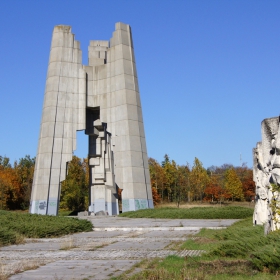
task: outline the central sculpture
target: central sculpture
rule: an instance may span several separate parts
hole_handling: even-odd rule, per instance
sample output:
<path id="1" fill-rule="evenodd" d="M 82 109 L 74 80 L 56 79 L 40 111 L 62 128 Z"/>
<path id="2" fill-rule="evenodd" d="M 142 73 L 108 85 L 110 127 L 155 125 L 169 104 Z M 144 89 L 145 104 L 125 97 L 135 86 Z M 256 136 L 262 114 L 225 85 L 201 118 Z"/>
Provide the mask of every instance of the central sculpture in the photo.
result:
<path id="1" fill-rule="evenodd" d="M 142 113 L 135 62 L 131 30 L 130 26 L 122 23 L 117 23 L 116 28 L 110 41 L 91 41 L 88 50 L 88 66 L 82 65 L 82 55 L 79 42 L 75 40 L 70 26 L 60 25 L 55 27 L 53 31 L 43 109 L 30 206 L 30 213 L 57 215 L 58 211 L 61 183 L 66 178 L 67 170 L 67 164 L 72 158 L 73 152 L 76 148 L 76 131 L 84 129 L 89 138 L 88 156 L 90 177 L 89 188 L 90 198 L 88 211 L 93 212 L 105 211 L 110 215 L 115 215 L 119 213 L 118 204 L 118 188 L 122 188 L 122 212 L 148 208 L 153 208 L 153 204 Z"/>

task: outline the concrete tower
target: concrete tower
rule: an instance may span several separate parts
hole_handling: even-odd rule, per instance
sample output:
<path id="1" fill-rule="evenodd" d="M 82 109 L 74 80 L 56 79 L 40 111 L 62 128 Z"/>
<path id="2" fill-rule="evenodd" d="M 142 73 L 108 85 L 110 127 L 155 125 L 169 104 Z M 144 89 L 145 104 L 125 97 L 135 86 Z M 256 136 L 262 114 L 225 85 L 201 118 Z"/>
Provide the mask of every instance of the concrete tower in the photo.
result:
<path id="1" fill-rule="evenodd" d="M 122 212 L 147 208 L 153 208 L 153 204 L 142 113 L 132 38 L 130 26 L 122 23 L 117 23 L 116 28 L 110 41 L 91 41 L 88 50 L 88 66 L 82 65 L 82 55 L 79 42 L 75 40 L 70 26 L 59 25 L 54 28 L 52 39 L 39 140 L 33 184 L 31 197 L 30 212 L 42 214 L 57 215 L 61 182 L 65 179 L 67 171 L 67 162 L 71 161 L 73 152 L 76 148 L 76 130 L 84 130 L 89 137 L 89 147 L 90 183 L 90 201 L 89 212 L 107 211 L 110 215 L 119 214 L 118 205 L 117 188 L 123 189 L 122 196 Z"/>

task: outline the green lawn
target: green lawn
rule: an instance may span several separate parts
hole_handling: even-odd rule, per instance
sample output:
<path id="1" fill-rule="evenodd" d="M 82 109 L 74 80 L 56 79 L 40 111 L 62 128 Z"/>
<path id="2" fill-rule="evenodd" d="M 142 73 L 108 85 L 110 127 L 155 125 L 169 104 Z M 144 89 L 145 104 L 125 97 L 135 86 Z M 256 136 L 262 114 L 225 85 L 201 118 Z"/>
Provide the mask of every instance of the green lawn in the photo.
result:
<path id="1" fill-rule="evenodd" d="M 22 242 L 24 238 L 34 238 L 55 237 L 77 232 L 91 231 L 93 226 L 90 221 L 84 220 L 80 220 L 76 218 L 62 217 L 32 214 L 6 211 L 0 210 L 0 246 L 12 244 L 16 244 Z"/>
<path id="2" fill-rule="evenodd" d="M 146 209 L 135 211 L 126 212 L 118 215 L 122 217 L 137 218 L 159 218 L 182 219 L 241 219 L 253 216 L 254 209 L 250 208 L 243 207 L 237 206 L 228 206 L 226 207 L 204 207 L 182 208 L 167 208 L 169 207 L 164 208 Z"/>

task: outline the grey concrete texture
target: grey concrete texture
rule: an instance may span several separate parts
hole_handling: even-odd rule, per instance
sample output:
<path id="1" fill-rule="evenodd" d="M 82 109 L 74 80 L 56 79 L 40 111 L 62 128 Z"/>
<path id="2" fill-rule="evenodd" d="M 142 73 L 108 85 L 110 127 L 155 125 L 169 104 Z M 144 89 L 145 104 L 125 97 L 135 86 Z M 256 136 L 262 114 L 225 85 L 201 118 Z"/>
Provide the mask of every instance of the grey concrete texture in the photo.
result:
<path id="1" fill-rule="evenodd" d="M 81 233 L 65 236 L 60 238 L 38 239 L 27 239 L 25 244 L 9 246 L 0 248 L 0 265 L 2 274 L 15 274 L 8 278 L 13 280 L 46 279 L 109 279 L 113 276 L 117 276 L 145 258 L 164 257 L 171 255 L 175 255 L 183 257 L 199 256 L 204 251 L 190 250 L 176 250 L 172 249 L 172 243 L 183 242 L 199 231 L 190 229 L 195 226 L 198 228 L 216 226 L 222 229 L 234 223 L 237 220 L 186 220 L 132 219 L 117 217 L 87 217 L 93 224 L 97 228 L 107 228 L 109 224 L 114 225 L 114 230 L 110 231 L 96 231 Z M 180 227 L 183 223 L 185 230 L 177 231 L 173 228 Z M 129 231 L 122 231 L 121 228 L 129 228 L 134 230 Z M 158 230 L 149 230 L 149 228 L 153 228 L 156 223 Z M 169 227 L 169 230 L 159 230 L 164 227 Z M 135 230 L 137 226 L 140 230 Z M 145 227 L 145 231 L 140 229 Z"/>
<path id="2" fill-rule="evenodd" d="M 157 229 L 168 227 L 171 231 L 173 227 L 176 231 L 176 228 L 185 227 L 186 229 L 195 228 L 199 229 L 204 228 L 226 227 L 239 220 L 235 219 L 213 219 L 209 220 L 203 219 L 161 219 L 139 218 L 135 218 L 117 217 L 119 216 L 111 217 L 108 216 L 104 217 L 91 216 L 87 217 L 80 217 L 83 219 L 87 219 L 91 221 L 94 225 L 94 230 L 103 229 L 108 229 L 112 228 L 116 230 L 121 230 L 124 228 L 129 228 L 131 232 L 134 229 L 138 230 L 145 229 L 149 230 L 152 228 L 159 228 Z"/>

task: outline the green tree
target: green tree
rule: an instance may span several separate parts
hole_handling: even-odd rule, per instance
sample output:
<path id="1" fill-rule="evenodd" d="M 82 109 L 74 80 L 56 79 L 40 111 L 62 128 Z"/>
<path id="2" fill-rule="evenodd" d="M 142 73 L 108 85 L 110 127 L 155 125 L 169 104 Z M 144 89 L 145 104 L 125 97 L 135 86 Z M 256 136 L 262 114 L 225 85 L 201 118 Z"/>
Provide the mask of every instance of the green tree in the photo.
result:
<path id="1" fill-rule="evenodd" d="M 35 163 L 35 158 L 31 158 L 30 155 L 26 155 L 24 158 L 20 158 L 18 163 L 16 162 L 15 161 L 14 168 L 18 176 L 20 184 L 20 197 L 18 203 L 20 208 L 23 209 L 28 209 L 30 199 L 33 180 Z"/>
<path id="2" fill-rule="evenodd" d="M 170 203 L 172 200 L 172 194 L 174 190 L 174 187 L 176 183 L 177 177 L 177 172 L 176 165 L 175 161 L 170 162 L 168 157 L 168 160 L 165 161 L 163 165 L 164 181 L 165 189 L 167 193 L 167 198 Z M 166 154 L 165 156 L 167 156 Z"/>
<path id="3" fill-rule="evenodd" d="M 11 167 L 10 161 L 8 157 L 4 156 L 5 157 L 0 156 L 0 169 L 9 168 Z"/>
<path id="4" fill-rule="evenodd" d="M 66 209 L 74 211 L 82 211 L 87 209 L 88 205 L 88 183 L 86 180 L 86 166 L 87 162 L 82 160 L 74 155 L 72 161 L 68 163 L 68 173 L 65 181 L 62 182 L 61 186 L 60 209 Z"/>
<path id="5" fill-rule="evenodd" d="M 174 198 L 176 202 L 178 209 L 180 206 L 180 204 L 184 199 L 185 201 L 189 190 L 189 180 L 190 170 L 188 166 L 180 165 L 182 166 L 177 165 L 176 168 L 177 169 L 176 180 L 174 188 Z"/>
<path id="6" fill-rule="evenodd" d="M 243 190 L 242 187 L 242 183 L 238 176 L 236 172 L 233 168 L 229 168 L 231 169 L 226 170 L 225 174 L 224 183 L 225 188 L 227 192 L 228 192 L 232 199 L 233 202 L 235 199 L 240 200 L 244 200 Z"/>

